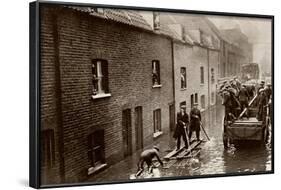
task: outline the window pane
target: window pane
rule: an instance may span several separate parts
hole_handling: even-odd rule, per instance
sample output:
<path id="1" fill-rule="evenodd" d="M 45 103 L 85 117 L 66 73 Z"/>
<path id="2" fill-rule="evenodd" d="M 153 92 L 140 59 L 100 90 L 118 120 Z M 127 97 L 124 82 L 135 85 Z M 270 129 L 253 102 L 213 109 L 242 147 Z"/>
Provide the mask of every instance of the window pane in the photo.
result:
<path id="1" fill-rule="evenodd" d="M 108 83 L 108 64 L 106 60 L 93 60 L 92 68 L 93 80 L 93 95 L 107 93 L 109 92 Z"/>
<path id="2" fill-rule="evenodd" d="M 152 61 L 152 81 L 153 85 L 160 85 L 160 65 L 159 61 Z"/>
<path id="3" fill-rule="evenodd" d="M 186 88 L 186 69 L 187 68 L 181 67 L 181 72 L 180 70 L 181 74 L 180 72 L 181 76 L 181 88 Z"/>
<path id="4" fill-rule="evenodd" d="M 98 130 L 88 136 L 88 152 L 89 158 L 91 165 L 91 166 L 95 166 L 97 164 L 103 163 L 105 162 L 104 147 L 104 130 Z"/>

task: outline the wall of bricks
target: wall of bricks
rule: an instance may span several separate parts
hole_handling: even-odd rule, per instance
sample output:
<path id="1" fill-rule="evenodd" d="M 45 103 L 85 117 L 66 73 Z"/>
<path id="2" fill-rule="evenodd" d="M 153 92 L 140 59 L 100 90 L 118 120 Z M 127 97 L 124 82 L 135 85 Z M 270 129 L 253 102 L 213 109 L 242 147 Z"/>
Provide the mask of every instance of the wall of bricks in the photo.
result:
<path id="1" fill-rule="evenodd" d="M 173 98 L 171 41 L 165 37 L 130 26 L 109 21 L 76 11 L 64 8 L 59 11 L 58 21 L 59 41 L 59 55 L 61 75 L 62 99 L 61 103 L 63 118 L 65 170 L 66 183 L 81 181 L 87 177 L 87 171 L 90 166 L 88 155 L 88 135 L 98 129 L 105 129 L 105 152 L 106 160 L 109 165 L 123 159 L 122 124 L 122 110 L 131 108 L 132 124 L 133 150 L 135 150 L 135 143 L 134 108 L 141 105 L 143 109 L 143 127 L 144 145 L 153 145 L 153 110 L 160 108 L 162 117 L 161 122 L 164 133 L 168 132 L 169 126 L 169 103 L 173 102 Z M 42 85 L 42 99 L 41 104 L 43 116 L 42 121 L 43 129 L 51 126 L 56 129 L 56 113 L 54 83 L 54 73 L 53 46 L 51 33 L 52 29 L 48 20 L 48 7 L 42 11 L 47 15 L 41 24 L 47 27 L 42 28 L 42 41 L 47 42 L 42 44 Z M 110 97 L 92 100 L 92 59 L 106 59 L 108 63 Z M 152 88 L 152 60 L 160 60 L 161 88 Z"/>
<path id="2" fill-rule="evenodd" d="M 57 120 L 57 98 L 55 74 L 55 68 L 54 61 L 55 63 L 54 48 L 54 37 L 52 27 L 52 23 L 53 21 L 51 16 L 53 12 L 50 8 L 40 12 L 41 20 L 41 36 L 40 40 L 41 48 L 40 56 L 41 62 L 40 66 L 41 66 L 41 100 L 41 131 L 44 131 L 50 129 L 54 131 L 55 151 L 55 162 L 52 167 L 48 167 L 41 162 L 41 180 L 42 184 L 52 184 L 61 182 L 61 177 L 59 173 L 60 164 L 59 159 L 59 152 L 58 148 L 59 144 L 59 138 Z M 41 154 L 41 160 L 44 155 L 45 154 Z"/>

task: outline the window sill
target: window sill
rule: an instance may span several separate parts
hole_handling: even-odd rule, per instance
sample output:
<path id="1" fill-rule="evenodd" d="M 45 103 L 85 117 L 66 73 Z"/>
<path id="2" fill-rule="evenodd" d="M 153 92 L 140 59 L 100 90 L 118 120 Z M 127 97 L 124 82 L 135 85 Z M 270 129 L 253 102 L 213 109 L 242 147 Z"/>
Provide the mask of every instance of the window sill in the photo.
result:
<path id="1" fill-rule="evenodd" d="M 187 90 L 187 88 L 182 88 L 179 90 L 183 91 Z"/>
<path id="2" fill-rule="evenodd" d="M 158 131 L 154 133 L 153 134 L 153 138 L 156 138 L 163 134 L 163 132 L 162 131 Z"/>
<path id="3" fill-rule="evenodd" d="M 162 87 L 161 83 L 160 85 L 153 85 L 152 88 L 161 88 Z"/>
<path id="4" fill-rule="evenodd" d="M 105 94 L 102 94 L 92 95 L 93 100 L 94 99 L 98 99 L 102 98 L 111 97 L 111 94 L 109 93 Z"/>
<path id="5" fill-rule="evenodd" d="M 94 167 L 90 167 L 88 170 L 88 175 L 94 174 L 95 173 L 105 168 L 106 166 L 107 168 L 107 164 L 102 164 L 98 165 Z"/>
<path id="6" fill-rule="evenodd" d="M 204 83 L 200 83 L 200 86 L 204 86 Z"/>

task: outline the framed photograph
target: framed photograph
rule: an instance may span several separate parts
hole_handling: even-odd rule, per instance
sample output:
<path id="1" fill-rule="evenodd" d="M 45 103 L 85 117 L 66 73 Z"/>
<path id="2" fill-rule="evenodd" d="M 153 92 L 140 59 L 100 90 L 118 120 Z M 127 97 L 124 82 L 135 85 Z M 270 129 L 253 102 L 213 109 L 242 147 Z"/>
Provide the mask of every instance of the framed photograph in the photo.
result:
<path id="1" fill-rule="evenodd" d="M 261 15 L 151 8 L 41 1 L 30 2 L 30 186 L 35 188 L 152 181 L 274 173 L 274 108 L 274 15 Z"/>

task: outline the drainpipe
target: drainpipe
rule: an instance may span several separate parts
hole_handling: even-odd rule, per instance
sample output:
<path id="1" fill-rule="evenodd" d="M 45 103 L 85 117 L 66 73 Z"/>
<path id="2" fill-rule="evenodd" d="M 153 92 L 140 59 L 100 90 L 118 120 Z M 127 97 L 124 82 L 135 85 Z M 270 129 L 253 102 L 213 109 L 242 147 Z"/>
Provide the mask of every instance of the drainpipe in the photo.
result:
<path id="1" fill-rule="evenodd" d="M 175 63 L 174 58 L 174 42 L 172 38 L 171 41 L 171 48 L 172 64 L 172 80 L 173 96 L 174 111 L 175 113 L 174 112 L 174 117 L 175 118 L 177 117 L 176 116 L 176 112 L 175 97 L 175 81 L 174 66 Z M 174 119 L 174 126 L 172 127 L 175 127 L 175 120 L 176 119 Z"/>

